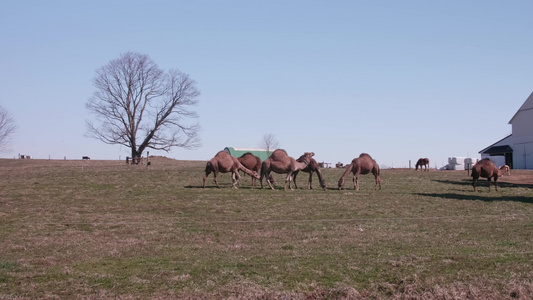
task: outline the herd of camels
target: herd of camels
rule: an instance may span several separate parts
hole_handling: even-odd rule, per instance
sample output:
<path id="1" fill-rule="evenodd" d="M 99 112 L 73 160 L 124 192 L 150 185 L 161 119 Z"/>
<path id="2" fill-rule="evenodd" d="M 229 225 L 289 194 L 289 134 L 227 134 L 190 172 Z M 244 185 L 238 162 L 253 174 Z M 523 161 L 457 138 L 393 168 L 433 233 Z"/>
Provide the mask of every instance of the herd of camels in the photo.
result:
<path id="1" fill-rule="evenodd" d="M 288 188 L 293 190 L 292 183 L 296 189 L 296 177 L 299 171 L 309 173 L 308 189 L 312 189 L 312 175 L 316 172 L 319 179 L 319 183 L 323 190 L 326 190 L 326 182 L 322 175 L 317 161 L 313 158 L 314 152 L 306 152 L 297 159 L 290 157 L 284 149 L 278 149 L 272 152 L 271 156 L 262 163 L 260 158 L 250 153 L 246 153 L 238 158 L 234 157 L 225 151 L 219 151 L 212 159 L 207 162 L 203 179 L 203 185 L 204 189 L 206 185 L 206 180 L 210 173 L 213 173 L 216 186 L 220 188 L 216 178 L 219 173 L 232 173 L 232 187 L 236 188 L 240 179 L 239 170 L 252 177 L 252 185 L 255 186 L 258 178 L 263 189 L 263 177 L 271 188 L 274 189 L 274 180 L 270 173 L 286 174 L 284 190 Z M 358 177 L 365 174 L 372 173 L 375 179 L 376 188 L 381 189 L 381 183 L 379 166 L 373 158 L 367 153 L 363 153 L 358 157 L 353 159 L 351 163 L 346 166 L 343 174 L 338 182 L 338 189 L 343 189 L 346 177 L 351 173 L 354 175 L 353 180 L 355 190 L 359 190 L 359 182 Z M 473 187 L 476 192 L 476 184 L 479 177 L 487 178 L 489 182 L 489 192 L 491 184 L 491 178 L 494 178 L 494 184 L 497 192 L 497 178 L 502 175 L 502 170 L 509 173 L 509 166 L 503 166 L 499 170 L 487 157 L 477 162 L 472 168 Z M 429 158 L 421 158 L 416 163 L 415 170 L 419 169 L 429 171 Z"/>

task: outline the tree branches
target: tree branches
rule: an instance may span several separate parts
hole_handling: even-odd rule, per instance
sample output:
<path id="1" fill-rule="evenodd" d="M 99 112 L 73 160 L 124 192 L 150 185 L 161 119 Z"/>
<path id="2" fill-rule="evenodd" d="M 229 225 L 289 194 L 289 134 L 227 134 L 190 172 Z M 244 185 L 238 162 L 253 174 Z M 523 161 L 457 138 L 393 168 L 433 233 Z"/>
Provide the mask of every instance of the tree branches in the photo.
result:
<path id="1" fill-rule="evenodd" d="M 132 148 L 132 157 L 140 156 L 146 148 L 168 151 L 173 147 L 196 148 L 199 144 L 198 132 L 199 128 L 198 124 L 187 124 L 188 119 L 197 118 L 197 114 L 189 108 L 197 104 L 196 98 L 200 95 L 200 91 L 196 88 L 196 82 L 187 75 L 177 70 L 163 71 L 146 55 L 128 52 L 97 70 L 97 74 L 93 81 L 96 90 L 92 97 L 87 103 L 86 108 L 96 115 L 97 124 L 87 121 L 87 135 L 109 144 L 119 144 Z"/>
<path id="2" fill-rule="evenodd" d="M 12 116 L 11 116 L 7 110 L 2 107 L 0 107 L 0 152 L 6 150 L 7 150 L 8 145 L 13 133 L 15 132 L 16 128 L 15 122 Z"/>

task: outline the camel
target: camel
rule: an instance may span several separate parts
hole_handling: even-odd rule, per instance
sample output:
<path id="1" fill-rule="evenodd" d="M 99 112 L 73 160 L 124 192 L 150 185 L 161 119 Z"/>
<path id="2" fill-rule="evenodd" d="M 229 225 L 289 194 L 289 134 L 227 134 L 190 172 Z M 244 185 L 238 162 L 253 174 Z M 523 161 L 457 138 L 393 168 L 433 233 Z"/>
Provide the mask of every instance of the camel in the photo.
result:
<path id="1" fill-rule="evenodd" d="M 314 172 L 316 172 L 319 179 L 320 186 L 325 190 L 326 190 L 326 184 L 325 179 L 324 179 L 320 170 L 319 165 L 315 159 L 311 158 L 310 157 L 310 161 L 306 168 L 302 169 L 301 171 L 308 173 L 309 173 L 308 188 L 308 189 L 312 189 L 312 176 Z M 297 188 L 296 179 L 297 175 L 299 171 L 297 171 L 293 173 L 293 180 L 295 188 Z M 297 161 L 302 162 L 303 159 L 305 159 L 305 155 L 302 155 L 301 157 L 297 159 Z"/>
<path id="2" fill-rule="evenodd" d="M 261 170 L 261 174 L 260 178 L 261 188 L 263 188 L 262 180 L 266 175 L 267 182 L 272 189 L 275 189 L 270 180 L 270 173 L 273 172 L 280 174 L 287 174 L 284 188 L 286 191 L 288 183 L 290 189 L 293 190 L 291 183 L 292 181 L 292 174 L 297 171 L 301 170 L 307 167 L 314 153 L 310 152 L 306 152 L 298 161 L 288 155 L 286 151 L 281 149 L 278 149 L 273 152 L 271 156 L 263 162 Z"/>
<path id="3" fill-rule="evenodd" d="M 505 176 L 510 176 L 510 167 L 507 165 L 502 165 L 501 167 L 500 165 L 499 171 L 500 169 L 500 174 L 498 175 L 502 176 L 507 175 Z"/>
<path id="4" fill-rule="evenodd" d="M 354 189 L 359 191 L 359 183 L 358 176 L 361 174 L 368 174 L 370 171 L 375 177 L 376 186 L 379 185 L 379 189 L 381 189 L 381 180 L 379 176 L 379 167 L 375 160 L 371 158 L 371 156 L 365 153 L 361 153 L 359 157 L 352 160 L 351 164 L 347 165 L 344 173 L 338 182 L 338 187 L 340 191 L 343 188 L 346 178 L 351 171 L 354 175 L 353 182 L 354 180 Z"/>
<path id="5" fill-rule="evenodd" d="M 425 169 L 425 171 L 429 171 L 429 159 L 427 158 L 420 158 L 417 162 L 415 166 L 415 171 L 419 169 L 418 168 L 419 166 L 422 172 L 423 170 L 423 166 Z"/>
<path id="6" fill-rule="evenodd" d="M 479 177 L 487 178 L 489 183 L 489 191 L 490 193 L 491 178 L 494 178 L 494 183 L 496 191 L 498 190 L 497 184 L 497 180 L 500 174 L 500 170 L 491 162 L 489 158 L 484 158 L 479 161 L 472 167 L 472 171 L 471 176 L 473 177 L 473 181 L 472 186 L 473 184 L 474 191 L 476 191 L 476 184 Z"/>
<path id="7" fill-rule="evenodd" d="M 254 155 L 250 152 L 244 153 L 241 157 L 237 158 L 240 163 L 246 168 L 252 171 L 259 172 L 260 169 L 262 165 L 262 162 L 260 158 Z M 252 186 L 256 186 L 257 177 L 251 176 L 252 180 Z M 270 177 L 270 181 L 274 183 L 274 179 L 271 175 Z"/>
<path id="8" fill-rule="evenodd" d="M 232 172 L 232 187 L 237 188 L 237 184 L 240 179 L 240 175 L 238 173 L 240 170 L 253 177 L 254 178 L 259 179 L 258 173 L 250 170 L 242 165 L 236 158 L 224 151 L 221 151 L 216 154 L 214 158 L 207 162 L 205 170 L 205 175 L 203 178 L 203 187 L 205 188 L 206 179 L 211 172 L 215 173 L 214 174 L 214 180 L 217 187 L 220 188 L 220 187 L 217 181 L 217 177 L 218 173 L 225 173 Z"/>

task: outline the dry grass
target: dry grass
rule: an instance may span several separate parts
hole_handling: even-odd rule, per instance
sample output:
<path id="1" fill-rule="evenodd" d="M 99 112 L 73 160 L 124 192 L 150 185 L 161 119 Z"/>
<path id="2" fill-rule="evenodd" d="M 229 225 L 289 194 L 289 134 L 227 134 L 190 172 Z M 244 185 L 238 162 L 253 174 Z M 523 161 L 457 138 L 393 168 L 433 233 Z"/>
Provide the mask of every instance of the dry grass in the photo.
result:
<path id="1" fill-rule="evenodd" d="M 512 176 L 501 178 L 500 191 L 488 193 L 486 181 L 479 184 L 479 191 L 474 193 L 465 171 L 416 172 L 412 170 L 382 170 L 383 190 L 374 190 L 373 176 L 364 176 L 358 193 L 347 182 L 345 191 L 333 189 L 343 170 L 324 169 L 329 189 L 322 192 L 315 177 L 315 190 L 304 190 L 307 174 L 299 175 L 300 190 L 290 191 L 250 188 L 250 177 L 243 178 L 238 190 L 231 189 L 230 175 L 224 174 L 218 179 L 223 189 L 215 188 L 210 176 L 208 189 L 201 189 L 204 162 L 188 162 L 155 157 L 150 168 L 131 166 L 115 161 L 0 160 L 0 298 L 114 298 L 133 299 L 137 298 L 324 299 L 529 299 L 533 292 L 533 172 L 512 170 Z M 277 175 L 277 183 L 284 179 Z"/>

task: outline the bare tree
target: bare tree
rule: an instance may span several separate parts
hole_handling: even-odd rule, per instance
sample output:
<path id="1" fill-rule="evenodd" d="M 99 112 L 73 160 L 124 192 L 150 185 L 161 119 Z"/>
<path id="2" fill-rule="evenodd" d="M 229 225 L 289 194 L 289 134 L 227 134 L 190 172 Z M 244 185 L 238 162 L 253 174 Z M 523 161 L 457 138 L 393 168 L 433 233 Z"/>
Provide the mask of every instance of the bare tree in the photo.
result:
<path id="1" fill-rule="evenodd" d="M 272 154 L 273 151 L 279 148 L 279 143 L 276 138 L 275 135 L 271 134 L 267 134 L 263 136 L 263 139 L 261 143 L 260 142 L 260 147 L 266 149 L 269 155 Z"/>
<path id="2" fill-rule="evenodd" d="M 0 152 L 7 151 L 9 143 L 14 132 L 15 132 L 16 128 L 15 122 L 13 118 L 6 109 L 0 106 Z"/>
<path id="3" fill-rule="evenodd" d="M 97 70 L 97 75 L 93 80 L 93 84 L 96 90 L 92 98 L 88 101 L 86 107 L 97 116 L 98 124 L 87 121 L 88 130 L 86 135 L 98 139 L 107 144 L 119 144 L 130 148 L 133 161 L 137 162 L 146 148 L 169 151 L 174 147 L 193 149 L 199 146 L 198 130 L 199 124 L 187 124 L 185 119 L 196 118 L 197 114 L 187 108 L 197 104 L 196 97 L 200 95 L 200 91 L 196 87 L 196 82 L 187 75 L 175 69 L 165 72 L 161 69 L 146 55 L 128 52 Z"/>

